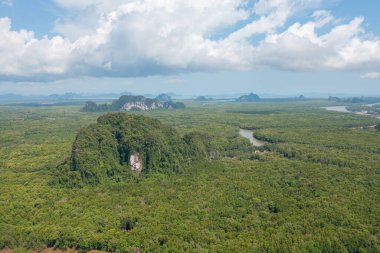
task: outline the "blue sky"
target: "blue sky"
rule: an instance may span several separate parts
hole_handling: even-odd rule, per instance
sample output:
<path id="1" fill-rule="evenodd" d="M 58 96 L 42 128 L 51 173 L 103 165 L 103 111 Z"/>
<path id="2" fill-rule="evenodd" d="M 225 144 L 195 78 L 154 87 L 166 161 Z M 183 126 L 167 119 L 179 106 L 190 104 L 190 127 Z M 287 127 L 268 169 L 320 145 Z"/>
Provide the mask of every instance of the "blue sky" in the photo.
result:
<path id="1" fill-rule="evenodd" d="M 72 92 L 95 93 L 131 91 L 135 93 L 150 93 L 171 92 L 190 95 L 256 92 L 260 94 L 290 95 L 319 93 L 332 94 L 338 93 L 370 95 L 380 95 L 380 25 L 380 1 L 372 0 L 329 0 L 265 0 L 249 1 L 229 0 L 220 5 L 217 0 L 202 1 L 167 0 L 164 5 L 156 1 L 114 0 L 107 1 L 93 0 L 74 1 L 70 0 L 12 0 L 0 0 L 0 66 L 0 93 L 42 94 Z"/>

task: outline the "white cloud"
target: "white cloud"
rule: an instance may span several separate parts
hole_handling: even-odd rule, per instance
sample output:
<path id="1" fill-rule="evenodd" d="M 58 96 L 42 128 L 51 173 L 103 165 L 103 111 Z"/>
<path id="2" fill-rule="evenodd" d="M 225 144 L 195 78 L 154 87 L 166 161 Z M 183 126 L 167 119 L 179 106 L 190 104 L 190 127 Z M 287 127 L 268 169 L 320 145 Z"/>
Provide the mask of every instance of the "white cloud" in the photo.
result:
<path id="1" fill-rule="evenodd" d="M 370 72 L 366 73 L 362 75 L 361 76 L 362 79 L 375 79 L 380 78 L 380 72 Z"/>
<path id="2" fill-rule="evenodd" d="M 254 8 L 254 12 L 259 15 L 267 15 L 277 11 L 280 10 L 290 13 L 296 13 L 296 12 L 310 8 L 314 8 L 319 6 L 321 4 L 321 0 L 260 0 L 255 3 Z"/>
<path id="3" fill-rule="evenodd" d="M 361 36 L 363 32 L 362 25 L 363 21 L 363 17 L 359 17 L 346 24 L 340 25 L 335 27 L 328 33 L 318 36 L 315 30 L 321 26 L 320 20 L 310 22 L 303 24 L 296 23 L 289 27 L 285 32 L 278 34 L 273 34 L 267 37 L 256 50 L 256 57 L 254 57 L 261 65 L 274 67 L 291 70 L 303 70 L 310 71 L 319 69 L 342 70 L 356 70 L 373 68 L 380 65 L 380 41 L 376 38 L 368 39 Z M 326 19 L 332 21 L 332 18 Z"/>
<path id="4" fill-rule="evenodd" d="M 10 22 L 9 18 L 0 18 L 0 64 L 2 67 L 0 70 L 0 75 L 21 78 L 44 74 L 49 75 L 62 75 L 66 73 L 69 68 L 69 61 L 72 45 L 70 42 L 59 36 L 49 39 L 45 37 L 41 39 L 36 39 L 33 32 L 22 30 L 16 32 L 10 30 Z"/>
<path id="5" fill-rule="evenodd" d="M 258 68 L 273 68 L 297 71 L 330 70 L 357 70 L 369 72 L 380 68 L 380 42 L 378 38 L 369 36 L 363 29 L 364 18 L 358 17 L 347 23 L 338 23 L 329 11 L 314 9 L 320 6 L 321 0 L 259 0 L 249 7 L 246 0 L 186 0 L 139 0 L 84 0 L 80 1 L 66 0 L 55 0 L 58 5 L 78 14 L 74 17 L 56 21 L 55 28 L 62 36 L 38 38 L 30 31 L 11 31 L 9 18 L 0 18 L 0 65 L 5 67 L 0 69 L 0 78 L 5 79 L 37 80 L 83 76 L 115 76 L 122 77 L 161 74 L 175 74 L 181 72 L 225 70 L 250 70 Z M 308 22 L 296 23 L 284 28 L 290 17 L 299 12 L 307 9 L 316 11 L 312 13 Z M 258 35 L 265 37 L 255 45 L 249 41 Z M 248 22 L 243 27 L 232 29 L 240 22 Z M 319 35 L 321 27 L 329 32 Z M 226 34 L 215 39 L 215 34 Z"/>
<path id="6" fill-rule="evenodd" d="M 13 6 L 13 0 L 2 0 L 1 3 L 1 4 L 9 6 Z"/>

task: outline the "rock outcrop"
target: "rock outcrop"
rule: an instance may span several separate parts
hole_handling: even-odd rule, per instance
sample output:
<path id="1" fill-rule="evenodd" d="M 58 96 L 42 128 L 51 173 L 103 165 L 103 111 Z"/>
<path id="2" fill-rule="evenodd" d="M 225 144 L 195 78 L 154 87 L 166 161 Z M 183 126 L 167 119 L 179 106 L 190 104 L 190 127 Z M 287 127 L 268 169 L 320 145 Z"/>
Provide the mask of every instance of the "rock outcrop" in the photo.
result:
<path id="1" fill-rule="evenodd" d="M 130 157 L 130 166 L 132 171 L 136 172 L 141 173 L 143 169 L 142 162 L 140 158 L 140 156 L 137 152 L 136 154 L 132 154 Z"/>
<path id="2" fill-rule="evenodd" d="M 157 101 L 150 103 L 149 104 L 144 101 L 139 101 L 135 102 L 128 102 L 123 105 L 120 109 L 120 111 L 125 111 L 140 110 L 144 110 L 142 111 L 149 110 L 153 110 L 161 108 L 163 108 L 163 104 Z"/>
<path id="3" fill-rule="evenodd" d="M 122 111 L 141 110 L 153 110 L 161 108 L 163 108 L 163 104 L 159 101 L 156 99 L 145 98 L 144 96 L 133 96 L 125 95 L 127 96 L 122 96 L 117 100 L 113 101 L 112 105 L 111 106 L 112 110 L 117 111 Z"/>
<path id="4" fill-rule="evenodd" d="M 144 96 L 134 96 L 126 95 L 121 97 L 118 99 L 113 101 L 112 104 L 102 104 L 98 105 L 94 102 L 90 101 L 86 102 L 81 111 L 87 112 L 106 111 L 141 111 L 161 109 L 181 109 L 187 107 L 181 102 L 177 102 L 169 101 L 161 102 L 160 100 L 156 99 L 145 98 Z"/>

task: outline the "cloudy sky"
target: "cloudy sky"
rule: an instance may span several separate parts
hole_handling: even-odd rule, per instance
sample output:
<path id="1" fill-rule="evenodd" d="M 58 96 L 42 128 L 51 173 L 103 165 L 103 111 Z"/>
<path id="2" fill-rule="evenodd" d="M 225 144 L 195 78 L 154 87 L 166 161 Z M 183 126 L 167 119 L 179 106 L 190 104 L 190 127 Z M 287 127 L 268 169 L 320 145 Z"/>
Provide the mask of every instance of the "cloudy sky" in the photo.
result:
<path id="1" fill-rule="evenodd" d="M 380 95 L 380 1 L 374 0 L 169 0 L 0 0 L 0 93 L 41 94 L 71 92 L 97 93 L 131 91 L 137 93 L 172 92 L 186 94 L 213 94 L 250 92 L 280 94 L 323 93 L 335 93 Z"/>

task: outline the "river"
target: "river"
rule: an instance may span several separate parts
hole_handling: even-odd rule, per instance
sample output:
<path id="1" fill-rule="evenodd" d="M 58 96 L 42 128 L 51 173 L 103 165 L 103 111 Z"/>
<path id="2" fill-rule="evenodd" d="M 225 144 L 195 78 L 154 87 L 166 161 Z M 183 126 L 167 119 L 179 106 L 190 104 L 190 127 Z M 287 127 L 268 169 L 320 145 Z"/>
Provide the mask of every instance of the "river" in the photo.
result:
<path id="1" fill-rule="evenodd" d="M 348 113 L 351 111 L 347 110 L 347 107 L 345 106 L 330 106 L 326 107 L 320 107 L 327 110 L 328 111 L 344 112 Z"/>
<path id="2" fill-rule="evenodd" d="M 240 129 L 239 133 L 242 137 L 246 138 L 250 141 L 252 145 L 256 147 L 260 147 L 260 146 L 264 145 L 264 142 L 261 141 L 257 139 L 253 136 L 253 131 L 251 130 L 244 129 Z"/>
<path id="3" fill-rule="evenodd" d="M 364 115 L 374 117 L 380 119 L 380 116 L 377 115 L 360 112 L 355 112 L 347 110 L 347 106 L 330 106 L 326 107 L 320 107 L 328 111 L 342 112 L 347 113 L 351 113 L 359 115 Z M 376 105 L 374 104 L 367 104 L 367 106 L 371 106 Z M 377 104 L 379 103 L 375 103 Z"/>

